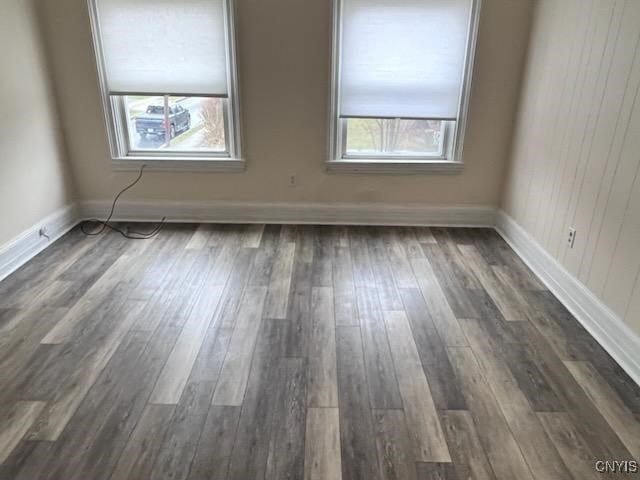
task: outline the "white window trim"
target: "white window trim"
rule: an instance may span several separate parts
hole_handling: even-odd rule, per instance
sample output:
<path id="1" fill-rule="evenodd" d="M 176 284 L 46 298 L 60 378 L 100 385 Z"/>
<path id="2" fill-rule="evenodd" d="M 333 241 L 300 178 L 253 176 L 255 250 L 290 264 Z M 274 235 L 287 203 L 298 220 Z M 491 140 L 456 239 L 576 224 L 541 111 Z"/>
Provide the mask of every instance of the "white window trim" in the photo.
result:
<path id="1" fill-rule="evenodd" d="M 224 0 L 226 18 L 225 25 L 227 40 L 228 83 L 229 88 L 227 120 L 229 124 L 225 130 L 228 137 L 229 154 L 217 155 L 213 152 L 179 152 L 159 154 L 152 152 L 145 154 L 129 154 L 126 127 L 122 126 L 117 111 L 118 107 L 114 105 L 107 88 L 106 74 L 98 20 L 97 0 L 87 0 L 92 33 L 98 80 L 105 121 L 105 129 L 111 157 L 111 162 L 113 170 L 138 170 L 143 163 L 147 166 L 147 170 L 172 171 L 240 172 L 245 170 L 246 164 L 243 154 L 242 128 L 236 55 L 236 42 L 235 9 L 234 0 Z M 175 94 L 175 92 L 165 92 L 169 94 Z"/>
<path id="2" fill-rule="evenodd" d="M 418 173 L 437 174 L 456 174 L 462 172 L 464 166 L 463 157 L 463 149 L 468 117 L 468 111 L 482 0 L 472 0 L 472 9 L 470 17 L 468 41 L 464 72 L 464 78 L 455 130 L 450 141 L 450 158 L 421 158 L 394 156 L 392 160 L 377 156 L 367 158 L 360 156 L 343 156 L 343 120 L 338 116 L 339 106 L 340 65 L 341 19 L 342 0 L 333 0 L 333 16 L 332 59 L 330 85 L 329 126 L 329 159 L 325 162 L 327 171 L 335 173 L 359 173 L 405 175 Z"/>

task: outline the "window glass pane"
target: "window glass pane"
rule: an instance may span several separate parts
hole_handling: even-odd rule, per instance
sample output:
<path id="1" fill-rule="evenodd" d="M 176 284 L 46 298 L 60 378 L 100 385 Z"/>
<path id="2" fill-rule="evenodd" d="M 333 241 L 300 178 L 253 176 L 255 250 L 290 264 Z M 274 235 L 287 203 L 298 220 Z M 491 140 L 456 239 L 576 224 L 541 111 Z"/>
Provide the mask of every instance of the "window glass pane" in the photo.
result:
<path id="1" fill-rule="evenodd" d="M 351 118 L 346 120 L 346 155 L 389 156 L 440 156 L 444 154 L 445 131 L 446 122 L 438 120 L 375 119 L 357 119 Z"/>
<path id="2" fill-rule="evenodd" d="M 152 96 L 125 96 L 124 101 L 131 150 L 198 151 L 226 152 L 225 117 L 225 107 L 226 99 L 209 97 L 174 97 Z M 168 103 L 169 115 L 165 117 L 165 107 Z M 165 136 L 168 130 L 169 136 Z"/>

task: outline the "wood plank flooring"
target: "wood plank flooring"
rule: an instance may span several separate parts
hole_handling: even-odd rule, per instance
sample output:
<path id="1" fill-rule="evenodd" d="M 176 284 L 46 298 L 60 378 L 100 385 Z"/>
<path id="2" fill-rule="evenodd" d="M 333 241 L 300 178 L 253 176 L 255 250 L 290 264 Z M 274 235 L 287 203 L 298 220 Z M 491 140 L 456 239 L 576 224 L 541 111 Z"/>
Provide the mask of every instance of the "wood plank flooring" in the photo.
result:
<path id="1" fill-rule="evenodd" d="M 529 270 L 494 231 L 487 229 L 265 225 L 179 225 L 167 225 L 155 239 L 129 242 L 113 232 L 91 239 L 74 229 L 0 284 L 0 480 L 424 480 L 428 479 L 539 480 L 626 478 L 625 473 L 604 477 L 595 470 L 595 461 L 640 460 L 640 387 L 634 384 Z"/>

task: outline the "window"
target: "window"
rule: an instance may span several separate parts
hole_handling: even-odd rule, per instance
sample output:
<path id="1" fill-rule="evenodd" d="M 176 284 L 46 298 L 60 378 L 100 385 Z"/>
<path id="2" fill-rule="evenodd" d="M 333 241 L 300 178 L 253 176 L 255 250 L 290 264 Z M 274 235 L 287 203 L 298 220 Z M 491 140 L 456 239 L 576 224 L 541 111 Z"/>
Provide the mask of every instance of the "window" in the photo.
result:
<path id="1" fill-rule="evenodd" d="M 454 171 L 462 166 L 461 153 L 479 10 L 479 0 L 335 0 L 334 37 L 334 56 L 332 93 L 330 169 L 354 171 L 429 170 Z"/>
<path id="2" fill-rule="evenodd" d="M 215 165 L 233 169 L 242 167 L 240 144 L 232 14 L 230 0 L 89 0 L 100 82 L 102 89 L 111 153 L 116 164 L 143 161 L 152 165 L 180 167 L 187 165 Z"/>

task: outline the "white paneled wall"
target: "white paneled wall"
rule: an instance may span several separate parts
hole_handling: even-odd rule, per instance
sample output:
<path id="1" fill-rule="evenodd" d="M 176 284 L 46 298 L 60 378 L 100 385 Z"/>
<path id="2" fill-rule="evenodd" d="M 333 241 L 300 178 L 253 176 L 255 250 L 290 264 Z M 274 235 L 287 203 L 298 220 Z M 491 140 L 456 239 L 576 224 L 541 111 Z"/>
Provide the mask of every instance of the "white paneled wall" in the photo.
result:
<path id="1" fill-rule="evenodd" d="M 554 257 L 629 325 L 640 333 L 640 0 L 539 0 L 532 34 L 527 72 L 524 80 L 518 124 L 503 205 L 504 210 Z M 574 248 L 569 248 L 566 239 L 570 227 L 575 227 L 577 233 Z"/>

